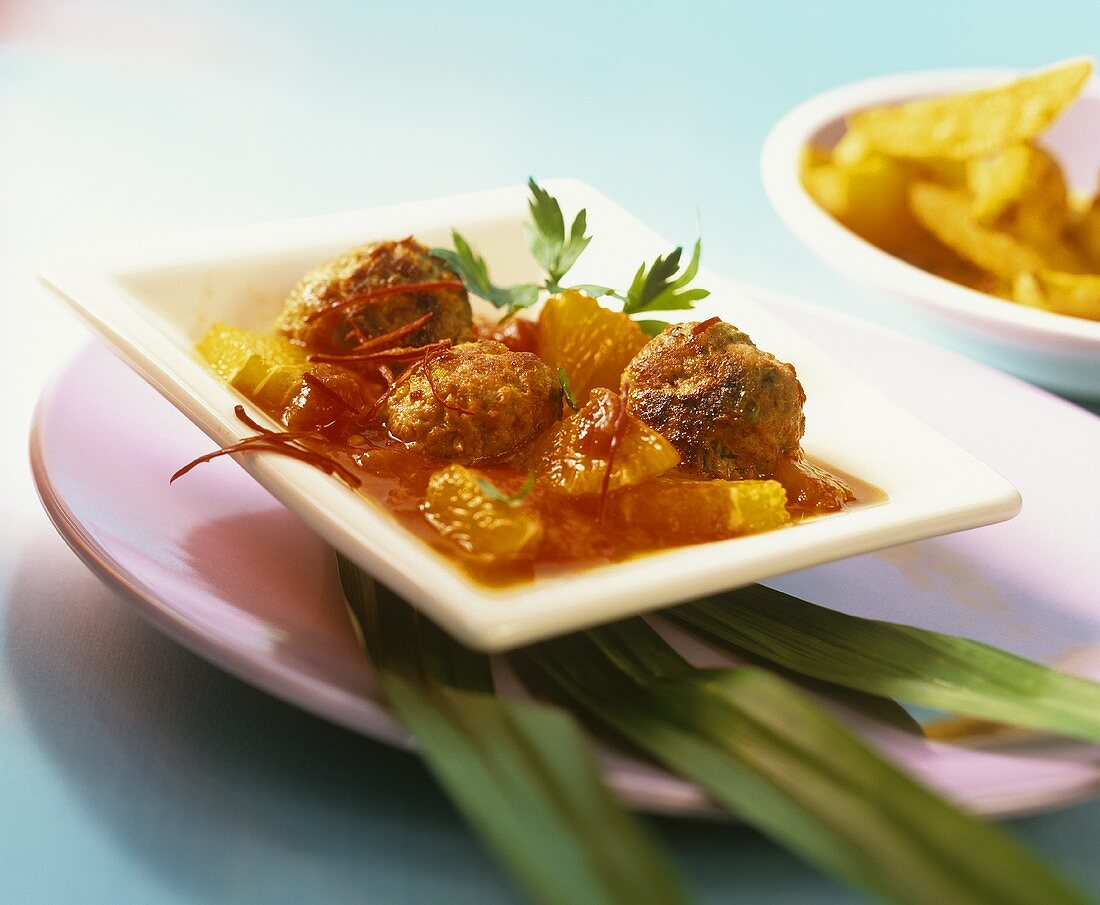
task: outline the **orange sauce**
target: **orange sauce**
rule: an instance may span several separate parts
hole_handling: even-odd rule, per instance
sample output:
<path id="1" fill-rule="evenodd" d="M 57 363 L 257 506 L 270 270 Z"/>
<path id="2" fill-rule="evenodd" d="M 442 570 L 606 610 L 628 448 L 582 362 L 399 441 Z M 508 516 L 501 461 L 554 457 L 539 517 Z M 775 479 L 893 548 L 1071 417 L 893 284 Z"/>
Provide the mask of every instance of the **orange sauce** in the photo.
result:
<path id="1" fill-rule="evenodd" d="M 386 389 L 380 373 L 371 376 L 344 374 L 330 385 L 316 377 L 304 378 L 308 403 L 315 407 L 306 424 L 298 424 L 289 411 L 268 411 L 275 420 L 290 424 L 281 447 L 278 435 L 249 420 L 239 408 L 238 417 L 259 433 L 238 445 L 239 449 L 273 449 L 309 462 L 357 486 L 358 491 L 384 509 L 402 526 L 481 583 L 498 588 L 619 561 L 660 550 L 729 538 L 730 534 L 715 525 L 711 534 L 693 510 L 665 525 L 662 509 L 646 525 L 627 519 L 624 508 L 612 504 L 619 493 L 644 493 L 645 485 L 608 494 L 606 479 L 601 494 L 570 497 L 538 481 L 519 505 L 538 516 L 544 530 L 533 557 L 489 560 L 468 553 L 440 532 L 426 517 L 423 508 L 431 475 L 452 463 L 407 447 L 388 433 L 377 413 Z M 886 497 L 878 489 L 850 477 L 833 474 L 801 460 L 784 460 L 773 475 L 787 490 L 787 507 L 793 523 L 853 506 L 878 502 Z M 475 463 L 471 466 L 503 494 L 513 495 L 524 486 L 548 442 L 549 431 L 506 459 Z M 537 324 L 516 317 L 502 326 L 477 326 L 477 335 L 502 340 L 512 348 L 538 352 Z M 608 421 L 606 443 L 610 458 L 614 458 L 618 418 Z M 203 457 L 180 471 L 177 476 L 225 450 Z M 844 485 L 837 490 L 837 479 L 853 492 L 845 500 Z M 318 420 L 326 422 L 323 428 L 313 429 Z"/>
<path id="2" fill-rule="evenodd" d="M 628 521 L 610 505 L 599 518 L 599 496 L 564 496 L 538 483 L 521 504 L 539 514 L 545 530 L 534 557 L 508 561 L 483 562 L 467 554 L 435 529 L 421 510 L 431 474 L 452 463 L 408 449 L 379 426 L 357 434 L 364 442 L 360 452 L 350 450 L 345 434 L 326 440 L 307 439 L 301 442 L 349 468 L 363 482 L 357 490 L 387 511 L 398 523 L 482 584 L 500 587 L 530 582 L 534 579 L 620 561 L 651 552 L 721 539 L 679 535 L 665 531 L 658 534 Z M 503 493 L 513 494 L 522 487 L 529 475 L 527 466 L 541 445 L 537 440 L 530 450 L 512 456 L 510 461 L 477 463 L 473 467 Z M 855 498 L 844 507 L 880 502 L 886 496 L 872 485 L 832 472 L 852 489 Z M 792 523 L 828 514 L 809 509 L 813 502 L 808 500 L 802 508 L 791 508 Z"/>

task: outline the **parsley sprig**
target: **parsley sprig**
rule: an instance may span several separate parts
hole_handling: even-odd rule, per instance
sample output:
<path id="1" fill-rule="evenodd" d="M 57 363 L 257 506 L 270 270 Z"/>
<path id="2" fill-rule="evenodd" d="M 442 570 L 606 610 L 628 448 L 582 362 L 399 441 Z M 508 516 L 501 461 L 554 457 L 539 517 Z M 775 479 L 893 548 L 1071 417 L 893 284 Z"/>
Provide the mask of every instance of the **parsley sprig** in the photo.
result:
<path id="1" fill-rule="evenodd" d="M 615 296 L 624 302 L 623 313 L 630 315 L 644 312 L 692 309 L 695 302 L 709 296 L 709 290 L 701 288 L 686 288 L 696 275 L 701 255 L 701 239 L 696 239 L 692 256 L 682 273 L 678 274 L 683 249 L 679 246 L 666 256 L 658 256 L 648 270 L 644 262 L 639 267 L 625 296 Z M 638 322 L 644 331 L 652 335 L 666 325 L 660 321 L 645 320 Z"/>
<path id="2" fill-rule="evenodd" d="M 479 476 L 477 482 L 487 499 L 511 506 L 515 506 L 530 494 L 535 487 L 536 475 L 534 471 L 530 471 L 524 484 L 513 494 L 509 495 L 500 490 L 490 482 L 487 478 Z"/>
<path id="3" fill-rule="evenodd" d="M 572 390 L 570 377 L 565 368 L 559 366 L 557 369 L 557 378 L 562 389 L 565 400 L 574 411 L 578 411 L 580 407 L 577 399 Z"/>
<path id="4" fill-rule="evenodd" d="M 548 273 L 547 287 L 559 287 L 560 281 L 588 246 L 593 238 L 586 235 L 586 209 L 581 209 L 574 218 L 567 237 L 565 231 L 564 218 L 559 201 L 538 185 L 533 178 L 529 178 L 528 184 L 531 194 L 529 205 L 532 221 L 525 227 L 529 248 L 536 259 Z"/>
<path id="5" fill-rule="evenodd" d="M 692 256 L 682 273 L 678 273 L 683 250 L 680 246 L 666 255 L 658 256 L 649 267 L 643 261 L 625 295 L 603 286 L 586 283 L 564 288 L 560 283 L 593 239 L 587 232 L 587 213 L 584 208 L 577 212 L 567 232 L 566 219 L 558 201 L 532 178 L 527 182 L 531 193 L 528 203 L 531 219 L 525 228 L 529 250 L 547 274 L 542 284 L 527 283 L 501 288 L 492 282 L 486 262 L 460 233 L 452 231 L 454 249 L 432 248 L 431 253 L 445 262 L 462 280 L 468 291 L 488 301 L 505 312 L 502 320 L 535 303 L 541 291 L 557 293 L 569 287 L 596 297 L 610 296 L 623 302 L 623 312 L 629 316 L 646 312 L 691 309 L 695 302 L 709 295 L 709 290 L 687 287 L 697 274 L 701 252 L 701 240 L 696 241 Z M 639 327 L 652 336 L 665 326 L 662 321 L 638 320 Z"/>
<path id="6" fill-rule="evenodd" d="M 468 291 L 491 302 L 495 307 L 507 309 L 508 314 L 532 305 L 537 301 L 540 288 L 537 284 L 522 284 L 507 288 L 497 286 L 491 281 L 485 259 L 475 253 L 463 235 L 452 229 L 452 241 L 455 249 L 431 248 L 431 254 L 443 260 L 462 280 Z"/>

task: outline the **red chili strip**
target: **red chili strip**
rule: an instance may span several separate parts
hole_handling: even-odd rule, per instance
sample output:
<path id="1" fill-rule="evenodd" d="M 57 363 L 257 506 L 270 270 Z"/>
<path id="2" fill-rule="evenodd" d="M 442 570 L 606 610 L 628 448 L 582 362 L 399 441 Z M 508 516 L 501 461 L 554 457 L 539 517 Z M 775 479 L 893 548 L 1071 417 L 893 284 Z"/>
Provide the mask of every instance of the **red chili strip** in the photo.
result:
<path id="1" fill-rule="evenodd" d="M 462 281 L 455 279 L 396 284 L 375 288 L 337 301 L 308 313 L 305 318 L 306 322 L 311 322 L 332 312 L 346 307 L 364 307 L 378 300 L 396 295 L 431 292 L 464 288 Z"/>
<path id="2" fill-rule="evenodd" d="M 340 354 L 317 353 L 308 356 L 308 361 L 318 363 L 323 362 L 340 364 L 365 363 L 380 361 L 403 361 L 415 359 L 434 352 L 448 348 L 452 345 L 451 339 L 447 339 L 417 347 L 397 347 L 376 352 Z"/>
<path id="3" fill-rule="evenodd" d="M 395 385 L 391 385 L 381 394 L 377 398 L 375 402 L 368 411 L 364 417 L 364 423 L 369 424 L 380 412 L 382 408 L 388 400 L 393 390 Z"/>
<path id="4" fill-rule="evenodd" d="M 387 381 L 387 388 L 376 400 L 364 417 L 363 423 L 368 424 L 378 415 L 394 390 L 413 373 L 414 368 L 410 368 L 395 380 L 392 371 L 383 364 L 378 370 L 385 370 L 383 376 Z"/>
<path id="5" fill-rule="evenodd" d="M 260 433 L 255 436 L 245 438 L 237 443 L 196 458 L 171 476 L 170 483 L 185 475 L 198 466 L 221 456 L 239 452 L 268 452 L 283 455 L 303 461 L 329 474 L 339 477 L 354 488 L 362 484 L 357 476 L 334 459 L 319 452 L 298 446 L 292 445 L 307 436 L 311 436 L 313 432 L 274 432 L 260 425 L 247 415 L 242 406 L 236 405 L 234 411 L 237 418 Z"/>
<path id="6" fill-rule="evenodd" d="M 696 324 L 691 333 L 695 336 L 700 336 L 716 324 L 721 322 L 721 317 L 715 316 Z"/>
<path id="7" fill-rule="evenodd" d="M 619 396 L 619 406 L 613 426 L 608 448 L 607 468 L 601 482 L 600 495 L 597 508 L 597 522 L 603 521 L 607 498 L 610 487 L 610 481 L 615 459 L 626 424 L 626 410 L 625 395 L 628 387 L 623 386 L 623 394 Z"/>
<path id="8" fill-rule="evenodd" d="M 437 353 L 424 358 L 420 364 L 420 368 L 437 402 L 446 409 L 452 411 L 471 416 L 475 415 L 475 412 L 452 403 L 447 402 L 445 398 L 440 392 L 431 373 L 431 365 L 439 356 Z"/>
<path id="9" fill-rule="evenodd" d="M 283 440 L 295 439 L 312 435 L 315 431 L 303 431 L 287 432 L 273 431 L 259 424 L 248 415 L 242 405 L 239 404 L 234 407 L 234 414 L 237 419 L 260 434 L 272 437 L 277 437 Z"/>
<path id="10" fill-rule="evenodd" d="M 348 318 L 346 321 L 346 325 L 349 331 L 354 334 L 356 340 L 360 343 L 364 343 L 369 341 L 369 337 L 365 334 L 360 326 L 352 319 Z"/>
<path id="11" fill-rule="evenodd" d="M 347 401 L 334 390 L 328 386 L 319 378 L 307 370 L 302 377 L 304 383 L 348 411 L 354 413 L 360 410 Z"/>
<path id="12" fill-rule="evenodd" d="M 423 315 L 391 331 L 372 338 L 364 338 L 352 352 L 358 353 L 389 348 L 398 341 L 412 334 L 429 322 L 432 318 L 434 313 L 429 311 Z"/>

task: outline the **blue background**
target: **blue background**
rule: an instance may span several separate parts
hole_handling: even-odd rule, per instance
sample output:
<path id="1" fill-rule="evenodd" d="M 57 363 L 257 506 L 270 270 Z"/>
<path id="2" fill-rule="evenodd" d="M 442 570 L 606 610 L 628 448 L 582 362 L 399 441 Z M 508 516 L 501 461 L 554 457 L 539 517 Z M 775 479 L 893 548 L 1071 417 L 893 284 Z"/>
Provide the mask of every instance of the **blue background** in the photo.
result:
<path id="1" fill-rule="evenodd" d="M 46 372 L 82 340 L 82 334 L 32 286 L 34 261 L 94 240 L 365 207 L 566 174 L 589 181 L 673 239 L 691 240 L 700 209 L 707 264 L 714 269 L 839 308 L 875 313 L 875 300 L 841 281 L 790 237 L 766 204 L 758 173 L 758 152 L 769 128 L 790 106 L 830 86 L 895 70 L 978 65 L 1034 66 L 1100 49 L 1100 7 L 1095 3 L 882 2 L 673 4 L 511 3 L 207 3 L 58 0 L 10 3 L 0 11 L 2 326 L 6 371 L 5 424 L 25 425 Z M 23 430 L 4 440 L 0 578 L 0 901 L 16 903 L 505 902 L 516 897 L 416 760 L 320 722 L 226 676 L 156 634 L 89 578 L 43 522 L 26 477 Z M 821 903 L 861 901 L 745 828 L 660 819 L 655 824 L 704 902 Z M 1100 803 L 1013 823 L 1013 829 L 1093 891 L 1100 891 Z"/>

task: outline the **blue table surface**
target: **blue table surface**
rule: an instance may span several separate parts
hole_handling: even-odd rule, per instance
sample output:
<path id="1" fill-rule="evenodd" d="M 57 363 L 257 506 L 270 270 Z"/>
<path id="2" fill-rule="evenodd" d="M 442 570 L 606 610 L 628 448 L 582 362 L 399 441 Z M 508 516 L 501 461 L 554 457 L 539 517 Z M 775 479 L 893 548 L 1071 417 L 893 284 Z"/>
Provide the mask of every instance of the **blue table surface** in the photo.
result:
<path id="1" fill-rule="evenodd" d="M 43 0 L 9 4 L 0 11 L 0 171 L 3 175 L 0 356 L 5 362 L 5 423 L 17 425 L 3 440 L 0 542 L 0 903 L 56 903 L 511 902 L 518 896 L 414 758 L 333 727 L 238 682 L 157 634 L 92 578 L 52 532 L 35 504 L 24 462 L 24 430 L 44 373 L 82 335 L 30 282 L 35 259 L 106 238 L 328 212 L 492 187 L 536 176 L 572 175 L 593 183 L 674 240 L 691 241 L 699 209 L 709 267 L 920 333 L 818 263 L 786 232 L 766 203 L 758 173 L 758 154 L 767 129 L 791 105 L 833 84 L 892 71 L 975 65 L 1033 66 L 1100 49 L 1100 8 L 1094 3 L 863 2 L 678 4 L 340 3 Z M 863 901 L 744 827 L 659 818 L 653 822 L 702 902 L 831 903 Z M 1011 823 L 1011 829 L 1095 893 L 1100 892 L 1100 802 Z"/>

